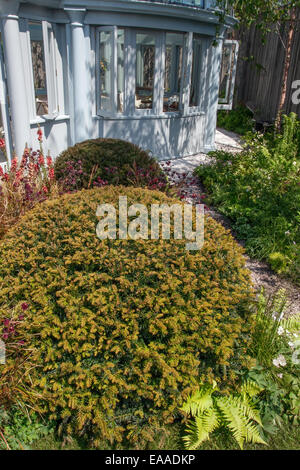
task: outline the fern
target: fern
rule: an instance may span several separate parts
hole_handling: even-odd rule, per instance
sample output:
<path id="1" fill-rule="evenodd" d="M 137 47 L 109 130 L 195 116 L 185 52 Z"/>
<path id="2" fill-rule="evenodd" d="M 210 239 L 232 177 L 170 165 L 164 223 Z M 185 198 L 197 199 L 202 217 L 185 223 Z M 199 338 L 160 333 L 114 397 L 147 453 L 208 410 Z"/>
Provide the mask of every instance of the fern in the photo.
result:
<path id="1" fill-rule="evenodd" d="M 298 334 L 299 336 L 300 332 L 300 313 L 297 314 L 287 319 L 283 319 L 281 323 L 281 326 L 290 333 Z"/>
<path id="2" fill-rule="evenodd" d="M 242 386 L 239 394 L 226 396 L 222 396 L 215 382 L 211 385 L 205 384 L 201 384 L 198 390 L 186 400 L 181 410 L 194 419 L 187 425 L 186 434 L 183 438 L 185 447 L 189 450 L 196 450 L 205 440 L 209 439 L 211 433 L 219 427 L 227 427 L 231 432 L 242 450 L 245 442 L 259 443 L 267 445 L 260 435 L 259 428 L 262 424 L 259 412 L 253 403 L 252 398 L 263 390 L 253 381 L 247 381 Z"/>
<path id="3" fill-rule="evenodd" d="M 190 422 L 187 428 L 188 434 L 182 438 L 185 444 L 185 446 L 190 450 L 194 450 L 198 448 L 202 442 L 208 439 L 211 432 L 212 432 L 219 426 L 218 416 L 213 407 L 195 417 L 195 420 Z"/>

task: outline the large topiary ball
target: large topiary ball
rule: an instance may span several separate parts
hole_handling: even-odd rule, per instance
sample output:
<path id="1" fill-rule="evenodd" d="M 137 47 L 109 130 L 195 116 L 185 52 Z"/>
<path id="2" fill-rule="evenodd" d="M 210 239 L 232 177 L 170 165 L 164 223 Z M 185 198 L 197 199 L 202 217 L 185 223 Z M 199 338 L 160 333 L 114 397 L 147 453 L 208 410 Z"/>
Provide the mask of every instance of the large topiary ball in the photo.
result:
<path id="1" fill-rule="evenodd" d="M 116 185 L 137 186 L 148 186 L 160 190 L 166 186 L 166 179 L 156 159 L 150 156 L 148 152 L 129 142 L 117 139 L 99 139 L 88 140 L 75 145 L 62 152 L 57 158 L 55 162 L 55 174 L 56 178 L 65 188 L 70 190 L 75 189 L 89 188 L 95 186 L 100 186 L 107 183 Z"/>
<path id="2" fill-rule="evenodd" d="M 119 194 L 128 196 L 128 204 L 179 203 L 160 192 L 131 188 L 108 186 L 65 195 L 57 200 L 49 200 L 32 209 L 6 236 L 0 244 L 0 323 L 14 317 L 21 343 L 9 356 L 6 367 L 10 366 L 22 349 L 31 354 L 28 374 L 24 374 L 23 384 L 27 382 L 40 400 L 43 411 L 63 426 L 69 433 L 78 432 L 91 437 L 99 445 L 99 439 L 121 440 L 126 436 L 132 439 L 150 439 L 160 425 L 172 422 L 183 399 L 196 387 L 200 380 L 216 380 L 227 387 L 234 387 L 237 370 L 244 366 L 251 324 L 247 307 L 251 294 L 249 274 L 245 267 L 241 249 L 227 231 L 210 217 L 205 219 L 205 243 L 200 251 L 186 251 L 186 240 L 99 240 L 96 235 L 97 218 L 96 210 L 99 203 L 111 203 L 118 207 Z"/>

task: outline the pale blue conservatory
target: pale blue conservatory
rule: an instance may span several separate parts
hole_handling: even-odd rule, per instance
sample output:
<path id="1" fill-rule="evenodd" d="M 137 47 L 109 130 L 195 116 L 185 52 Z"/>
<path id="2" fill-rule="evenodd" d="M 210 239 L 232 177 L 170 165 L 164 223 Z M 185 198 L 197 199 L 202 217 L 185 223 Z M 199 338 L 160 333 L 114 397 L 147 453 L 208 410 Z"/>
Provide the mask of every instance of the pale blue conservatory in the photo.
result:
<path id="1" fill-rule="evenodd" d="M 217 106 L 230 107 L 232 96 L 232 85 L 236 62 L 237 45 L 223 40 L 226 30 L 234 25 L 236 21 L 233 16 L 225 15 L 225 23 L 218 27 L 219 20 L 211 0 L 85 0 L 0 0 L 1 28 L 1 66 L 0 73 L 1 131 L 8 158 L 14 153 L 21 155 L 26 144 L 34 149 L 38 148 L 37 129 L 39 124 L 44 134 L 44 150 L 54 157 L 69 146 L 87 139 L 101 137 L 119 138 L 130 141 L 152 152 L 158 159 L 173 158 L 214 150 Z"/>

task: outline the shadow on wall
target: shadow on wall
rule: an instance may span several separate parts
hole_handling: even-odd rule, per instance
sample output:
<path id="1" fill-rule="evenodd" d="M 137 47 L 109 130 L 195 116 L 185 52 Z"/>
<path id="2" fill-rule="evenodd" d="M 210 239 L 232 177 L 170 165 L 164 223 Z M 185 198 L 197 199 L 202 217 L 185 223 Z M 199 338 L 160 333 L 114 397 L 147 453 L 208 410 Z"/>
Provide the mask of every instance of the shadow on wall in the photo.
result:
<path id="1" fill-rule="evenodd" d="M 116 121 L 110 120 L 101 120 L 99 123 L 99 134 L 106 138 L 119 138 L 134 143 L 142 148 L 146 150 L 150 150 L 155 157 L 159 159 L 164 159 L 173 158 L 196 154 L 204 151 L 203 130 L 204 116 L 200 115 L 196 116 L 167 118 L 157 118 L 151 119 L 147 118 L 133 119 L 128 119 Z"/>

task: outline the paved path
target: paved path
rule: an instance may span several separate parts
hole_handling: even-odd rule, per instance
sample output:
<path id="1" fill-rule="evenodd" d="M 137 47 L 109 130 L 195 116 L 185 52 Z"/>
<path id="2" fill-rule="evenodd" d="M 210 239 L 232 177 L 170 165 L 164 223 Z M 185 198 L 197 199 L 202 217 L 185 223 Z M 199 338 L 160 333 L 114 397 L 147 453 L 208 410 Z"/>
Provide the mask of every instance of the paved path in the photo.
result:
<path id="1" fill-rule="evenodd" d="M 200 165 L 208 165 L 212 163 L 213 159 L 207 155 L 201 153 L 196 155 L 173 160 L 160 162 L 161 166 L 168 176 L 169 180 L 178 188 L 178 195 L 184 200 L 190 203 L 201 203 L 205 202 L 205 192 L 197 177 L 193 175 L 194 169 Z M 251 272 L 252 281 L 257 289 L 264 287 L 267 293 L 271 294 L 280 288 L 285 288 L 288 299 L 288 304 L 286 310 L 286 317 L 300 312 L 300 289 L 291 282 L 274 273 L 266 263 L 250 258 L 246 255 L 246 265 Z M 216 150 L 222 150 L 229 151 L 233 153 L 240 152 L 242 148 L 240 139 L 238 135 L 222 129 L 217 129 L 216 136 Z M 212 207 L 205 206 L 206 214 L 212 217 L 232 232 L 232 235 L 235 236 L 231 229 L 231 225 L 229 220 Z M 242 245 L 242 241 L 237 241 Z"/>

